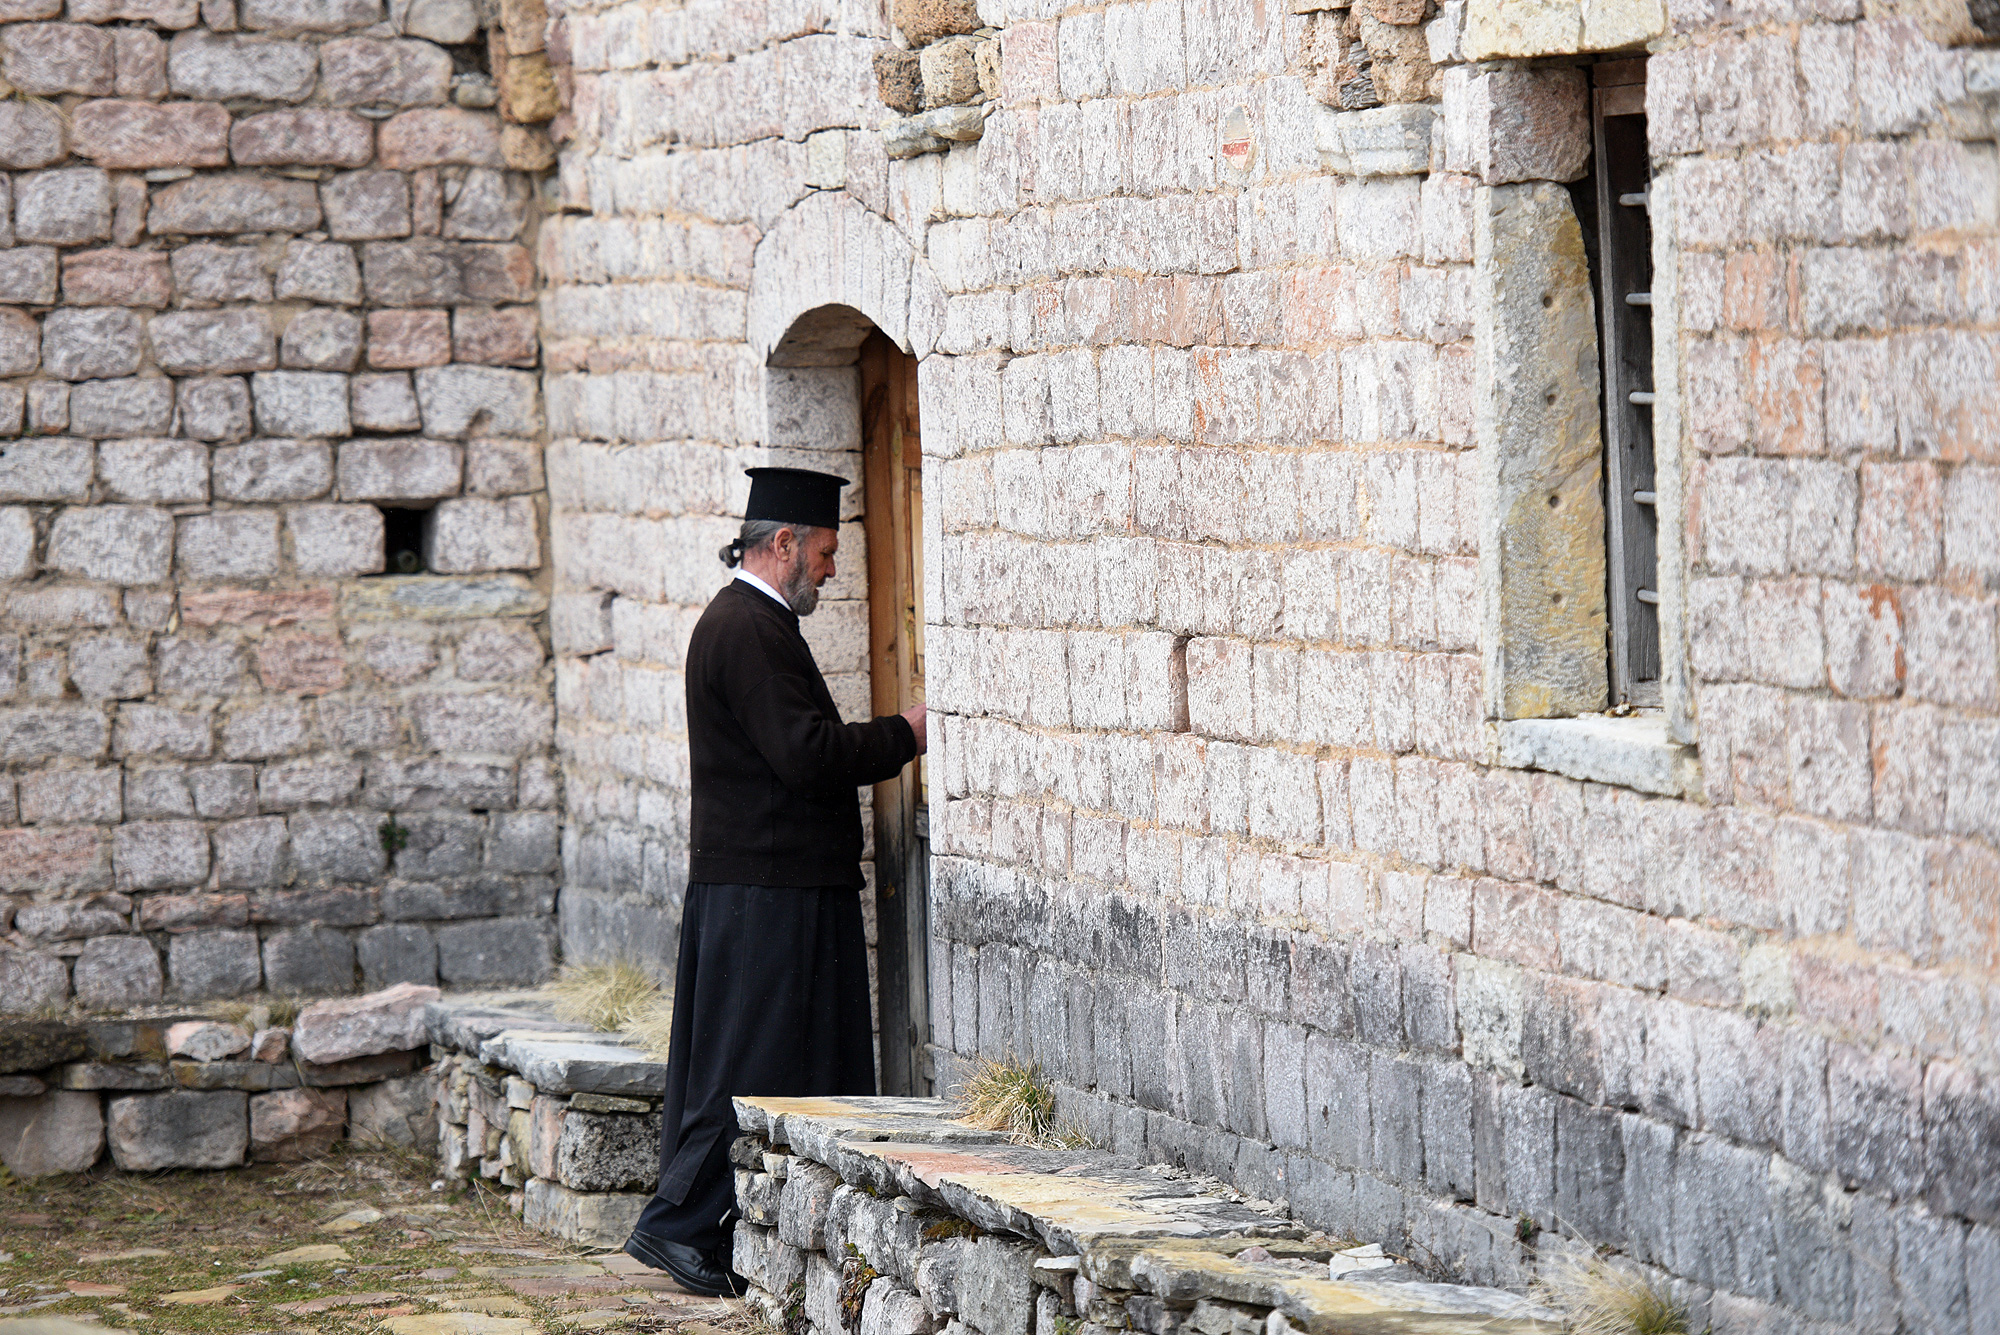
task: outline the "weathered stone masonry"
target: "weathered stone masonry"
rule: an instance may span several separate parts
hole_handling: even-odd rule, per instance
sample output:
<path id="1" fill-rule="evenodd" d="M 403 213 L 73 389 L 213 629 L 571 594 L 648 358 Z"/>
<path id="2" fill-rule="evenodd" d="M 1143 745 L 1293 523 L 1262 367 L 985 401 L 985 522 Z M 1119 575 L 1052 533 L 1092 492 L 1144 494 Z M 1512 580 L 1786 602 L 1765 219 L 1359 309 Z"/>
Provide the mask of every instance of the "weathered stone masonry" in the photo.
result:
<path id="1" fill-rule="evenodd" d="M 23 0 L 0 15 L 0 167 L 0 426 L 1 572 L 0 707 L 0 890 L 0 1011 L 77 1004 L 89 1010 L 268 991 L 323 994 L 404 982 L 532 982 L 551 968 L 557 792 L 540 588 L 543 519 L 534 238 L 554 99 L 537 4 L 484 13 L 465 0 L 262 0 L 117 4 Z"/>
<path id="2" fill-rule="evenodd" d="M 675 715 L 679 637 L 714 583 L 739 467 L 779 440 L 768 360 L 802 315 L 833 304 L 861 314 L 921 358 L 933 763 L 933 1023 L 939 1058 L 1020 1055 L 1058 1080 L 1069 1112 L 1115 1150 L 1213 1172 L 1317 1225 L 1379 1241 L 1472 1279 L 1516 1287 L 1550 1255 L 1598 1245 L 1683 1286 L 1724 1331 L 1788 1320 L 1822 1328 L 1965 1330 L 1997 1306 L 1995 976 L 2000 964 L 2000 670 L 1995 637 L 1996 76 L 1986 7 L 1376 4 L 1301 13 L 1228 0 L 977 6 L 571 6 L 556 20 L 574 68 L 559 217 L 546 224 L 552 448 L 589 466 L 551 470 L 568 796 L 566 893 L 666 939 L 683 856 Z M 1663 703 L 1657 714 L 1611 719 L 1587 670 L 1556 693 L 1512 690 L 1535 648 L 1509 595 L 1528 576 L 1589 593 L 1578 566 L 1526 564 L 1500 454 L 1557 477 L 1539 421 L 1589 422 L 1599 374 L 1585 345 L 1523 336 L 1528 322 L 1595 311 L 1581 267 L 1552 264 L 1588 156 L 1589 62 L 1648 54 Z M 1564 672 L 1592 657 L 1589 607 L 1564 626 Z M 1557 545 L 1587 564 L 1595 534 L 1583 504 Z M 1544 281 L 1548 299 L 1495 304 L 1508 285 Z"/>

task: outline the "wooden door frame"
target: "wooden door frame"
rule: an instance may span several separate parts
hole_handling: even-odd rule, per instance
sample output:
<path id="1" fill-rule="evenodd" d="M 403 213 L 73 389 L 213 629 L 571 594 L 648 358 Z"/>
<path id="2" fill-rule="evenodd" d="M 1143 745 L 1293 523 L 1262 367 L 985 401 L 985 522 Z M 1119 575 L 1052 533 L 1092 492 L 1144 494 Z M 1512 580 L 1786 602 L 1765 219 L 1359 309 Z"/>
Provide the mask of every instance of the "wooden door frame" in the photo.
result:
<path id="1" fill-rule="evenodd" d="M 863 449 L 863 520 L 867 549 L 872 713 L 878 717 L 902 712 L 920 700 L 920 682 L 912 679 L 916 650 L 907 613 L 918 601 L 916 550 L 923 538 L 910 506 L 910 485 L 921 487 L 921 450 L 917 414 L 917 361 L 878 330 L 865 339 L 859 354 Z M 877 932 L 877 993 L 882 1093 L 928 1095 L 931 1091 L 928 973 L 928 838 L 917 764 L 874 789 Z"/>

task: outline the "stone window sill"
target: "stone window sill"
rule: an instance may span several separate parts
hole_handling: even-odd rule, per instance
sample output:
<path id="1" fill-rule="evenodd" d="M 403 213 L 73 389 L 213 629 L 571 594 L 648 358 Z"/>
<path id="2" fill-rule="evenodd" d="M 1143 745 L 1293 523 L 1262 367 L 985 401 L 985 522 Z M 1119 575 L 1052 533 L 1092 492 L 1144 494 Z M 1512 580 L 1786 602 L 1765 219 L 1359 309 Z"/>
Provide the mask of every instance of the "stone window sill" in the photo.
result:
<path id="1" fill-rule="evenodd" d="M 1511 720 L 1498 724 L 1500 763 L 1509 767 L 1545 770 L 1579 779 L 1669 796 L 1693 796 L 1701 790 L 1700 764 L 1695 747 L 1672 741 L 1663 715 L 1651 713 L 1622 718 L 1600 715 L 1555 719 Z"/>

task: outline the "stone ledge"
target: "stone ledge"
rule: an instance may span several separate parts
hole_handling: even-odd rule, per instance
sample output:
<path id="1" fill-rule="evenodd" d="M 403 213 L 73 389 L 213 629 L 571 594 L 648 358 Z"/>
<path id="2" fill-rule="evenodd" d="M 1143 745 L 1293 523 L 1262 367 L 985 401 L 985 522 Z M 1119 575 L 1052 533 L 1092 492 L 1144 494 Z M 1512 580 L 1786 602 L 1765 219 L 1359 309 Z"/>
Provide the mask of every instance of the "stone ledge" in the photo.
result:
<path id="1" fill-rule="evenodd" d="M 1662 716 L 1648 714 L 1622 718 L 1598 715 L 1559 719 L 1523 719 L 1497 724 L 1500 763 L 1509 767 L 1547 770 L 1573 778 L 1667 796 L 1689 796 L 1701 792 L 1700 762 L 1695 748 L 1672 741 Z"/>
<path id="2" fill-rule="evenodd" d="M 1501 1289 L 1406 1281 L 1410 1267 L 1351 1262 L 1340 1268 L 1327 1241 L 1178 1172 L 1095 1150 L 1061 1151 L 1024 1147 L 955 1121 L 943 1100 L 864 1098 L 738 1098 L 734 1104 L 744 1137 L 732 1149 L 741 1211 L 734 1242 L 734 1264 L 754 1285 L 748 1298 L 769 1322 L 795 1327 L 799 1312 L 821 1333 L 853 1328 L 843 1317 L 858 1284 L 866 1284 L 861 1332 L 973 1329 L 984 1335 L 1029 1335 L 1073 1320 L 1101 1332 L 1345 1335 L 1393 1330 L 1418 1335 L 1479 1331 L 1550 1335 L 1561 1328 L 1556 1314 Z"/>

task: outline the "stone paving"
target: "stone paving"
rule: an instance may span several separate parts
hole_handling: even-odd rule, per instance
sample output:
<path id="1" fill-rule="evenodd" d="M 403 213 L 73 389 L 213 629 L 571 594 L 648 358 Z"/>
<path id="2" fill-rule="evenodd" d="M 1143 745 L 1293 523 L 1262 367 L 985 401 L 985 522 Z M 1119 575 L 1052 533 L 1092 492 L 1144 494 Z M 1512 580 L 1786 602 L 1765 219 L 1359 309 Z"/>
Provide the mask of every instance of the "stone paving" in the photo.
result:
<path id="1" fill-rule="evenodd" d="M 505 1196 L 482 1187 L 438 1182 L 433 1165 L 412 1154 L 349 1152 L 301 1164 L 139 1177 L 106 1170 L 37 1182 L 0 1178 L 0 1335 L 89 1335 L 110 1330 L 240 1335 L 517 1335 L 606 1330 L 713 1335 L 750 1328 L 741 1306 L 694 1297 L 619 1253 L 587 1252 L 527 1230 L 508 1210 Z"/>

